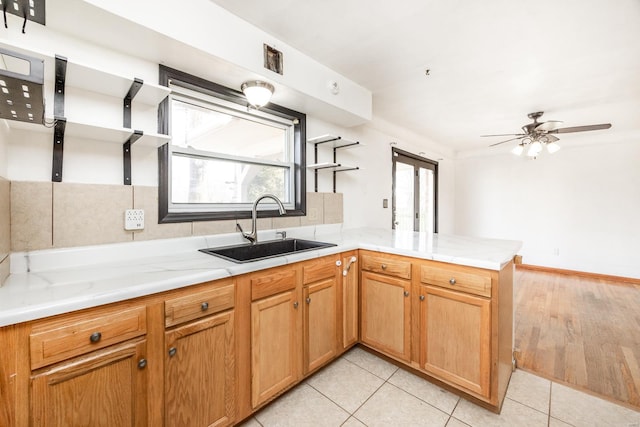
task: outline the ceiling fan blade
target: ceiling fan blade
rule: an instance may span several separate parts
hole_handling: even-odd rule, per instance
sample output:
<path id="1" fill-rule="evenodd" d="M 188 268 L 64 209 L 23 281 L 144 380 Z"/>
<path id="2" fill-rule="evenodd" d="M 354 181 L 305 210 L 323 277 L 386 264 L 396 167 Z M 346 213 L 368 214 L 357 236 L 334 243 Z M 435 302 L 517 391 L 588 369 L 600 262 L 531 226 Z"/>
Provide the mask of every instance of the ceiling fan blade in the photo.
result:
<path id="1" fill-rule="evenodd" d="M 489 147 L 491 147 L 505 143 L 516 140 L 521 139 L 525 136 L 520 136 L 515 138 L 514 138 L 499 142 L 489 145 Z"/>
<path id="2" fill-rule="evenodd" d="M 552 143 L 550 142 L 555 142 L 559 140 L 559 138 L 558 138 L 553 135 L 546 135 L 541 138 L 546 138 L 546 141 L 544 142 Z"/>
<path id="3" fill-rule="evenodd" d="M 582 126 L 560 128 L 547 132 L 550 133 L 556 134 L 565 133 L 582 132 L 587 131 L 602 130 L 611 128 L 611 124 L 607 123 L 607 124 L 588 125 Z"/>
<path id="4" fill-rule="evenodd" d="M 481 135 L 481 137 L 495 137 L 510 136 L 519 137 L 526 136 L 526 134 L 497 134 L 493 135 Z"/>
<path id="5" fill-rule="evenodd" d="M 552 120 L 544 122 L 541 123 L 537 126 L 535 128 L 536 131 L 551 131 L 557 129 L 563 122 L 561 121 Z"/>

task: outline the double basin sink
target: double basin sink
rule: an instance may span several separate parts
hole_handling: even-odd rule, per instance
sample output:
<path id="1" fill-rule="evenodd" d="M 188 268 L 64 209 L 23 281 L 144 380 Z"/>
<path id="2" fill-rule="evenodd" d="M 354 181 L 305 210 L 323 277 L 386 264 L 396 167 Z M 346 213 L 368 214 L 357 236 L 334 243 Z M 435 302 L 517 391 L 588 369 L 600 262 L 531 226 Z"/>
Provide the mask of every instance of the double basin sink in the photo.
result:
<path id="1" fill-rule="evenodd" d="M 200 249 L 201 252 L 212 255 L 237 263 L 245 263 L 285 255 L 329 247 L 336 246 L 336 244 L 293 238 L 261 242 L 254 244 L 244 244 L 214 248 Z"/>

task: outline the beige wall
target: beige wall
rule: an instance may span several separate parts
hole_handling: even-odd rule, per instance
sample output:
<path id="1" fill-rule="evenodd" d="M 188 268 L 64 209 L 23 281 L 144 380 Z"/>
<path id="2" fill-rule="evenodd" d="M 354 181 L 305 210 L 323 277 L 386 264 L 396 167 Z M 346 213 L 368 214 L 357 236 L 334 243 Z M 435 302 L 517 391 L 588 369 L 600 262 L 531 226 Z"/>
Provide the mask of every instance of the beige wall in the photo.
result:
<path id="1" fill-rule="evenodd" d="M 9 274 L 10 267 L 9 264 L 10 240 L 11 229 L 10 225 L 10 214 L 11 210 L 10 203 L 10 182 L 0 176 L 0 287 Z"/>
<path id="2" fill-rule="evenodd" d="M 11 251 L 22 251 L 168 238 L 227 233 L 235 232 L 236 220 L 211 221 L 167 224 L 157 224 L 158 210 L 157 187 L 13 181 L 10 188 Z M 267 218 L 259 219 L 259 229 L 269 229 L 321 224 L 339 223 L 343 222 L 343 199 L 341 193 L 307 193 L 307 216 Z M 124 213 L 126 209 L 145 209 L 145 229 L 138 231 L 124 231 Z M 249 220 L 238 220 L 244 229 L 250 228 Z M 5 200 L 9 201 L 9 189 Z"/>

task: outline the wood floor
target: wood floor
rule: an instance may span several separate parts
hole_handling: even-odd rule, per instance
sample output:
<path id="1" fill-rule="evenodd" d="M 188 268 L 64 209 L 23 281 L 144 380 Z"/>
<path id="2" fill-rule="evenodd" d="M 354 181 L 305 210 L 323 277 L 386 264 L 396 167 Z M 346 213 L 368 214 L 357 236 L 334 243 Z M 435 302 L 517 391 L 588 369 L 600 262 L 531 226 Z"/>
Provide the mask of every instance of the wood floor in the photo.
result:
<path id="1" fill-rule="evenodd" d="M 608 280 L 528 270 L 517 268 L 514 279 L 515 329 L 515 344 L 518 367 L 532 372 L 605 397 L 636 409 L 640 409 L 640 286 Z"/>

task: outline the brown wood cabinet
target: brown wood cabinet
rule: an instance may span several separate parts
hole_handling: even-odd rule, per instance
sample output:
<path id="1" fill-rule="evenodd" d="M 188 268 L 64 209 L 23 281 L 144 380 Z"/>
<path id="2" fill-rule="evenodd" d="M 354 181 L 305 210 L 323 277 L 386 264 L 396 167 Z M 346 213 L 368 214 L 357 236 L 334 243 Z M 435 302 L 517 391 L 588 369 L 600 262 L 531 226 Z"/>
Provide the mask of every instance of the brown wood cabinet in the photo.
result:
<path id="1" fill-rule="evenodd" d="M 147 426 L 147 407 L 146 344 L 145 339 L 113 346 L 32 372 L 31 381 L 31 425 L 53 427 L 82 426 Z"/>
<path id="2" fill-rule="evenodd" d="M 49 318 L 0 328 L 0 345 L 10 351 L 0 352 L 0 387 L 4 396 L 0 404 L 0 424 L 22 427 L 29 425 L 56 426 L 90 425 L 101 426 L 226 426 L 243 419 L 333 359 L 357 341 L 461 392 L 494 411 L 500 411 L 512 369 L 512 302 L 513 263 L 508 263 L 500 272 L 363 250 L 323 257 Z"/>
<path id="3" fill-rule="evenodd" d="M 489 299 L 436 287 L 421 285 L 420 290 L 420 364 L 425 371 L 487 398 L 490 398 L 491 350 L 491 307 Z"/>
<path id="4" fill-rule="evenodd" d="M 322 258 L 316 261 L 304 263 L 303 267 L 304 326 L 303 335 L 304 347 L 303 351 L 304 361 L 304 373 L 308 374 L 333 359 L 337 355 L 338 335 L 338 330 L 337 326 L 338 318 L 337 290 L 341 264 L 339 256 Z"/>
<path id="5" fill-rule="evenodd" d="M 411 353 L 411 306 L 410 302 L 411 288 L 411 283 L 408 279 L 411 275 L 411 264 L 405 260 L 392 256 L 374 256 L 364 253 L 361 257 L 363 270 L 361 274 L 361 341 L 385 353 L 404 361 L 409 361 Z"/>
<path id="6" fill-rule="evenodd" d="M 253 300 L 251 304 L 251 385 L 252 407 L 256 408 L 296 382 L 300 375 L 301 336 L 300 331 L 300 315 L 301 311 L 297 271 L 293 270 L 289 267 L 282 267 L 256 276 L 251 280 Z"/>
<path id="7" fill-rule="evenodd" d="M 235 300 L 235 283 L 222 281 L 207 289 L 170 299 L 165 302 L 165 325 L 172 326 L 179 322 L 191 321 L 165 331 L 165 427 L 189 426 L 198 427 L 231 425 L 235 418 L 235 388 L 236 380 L 234 310 Z"/>

